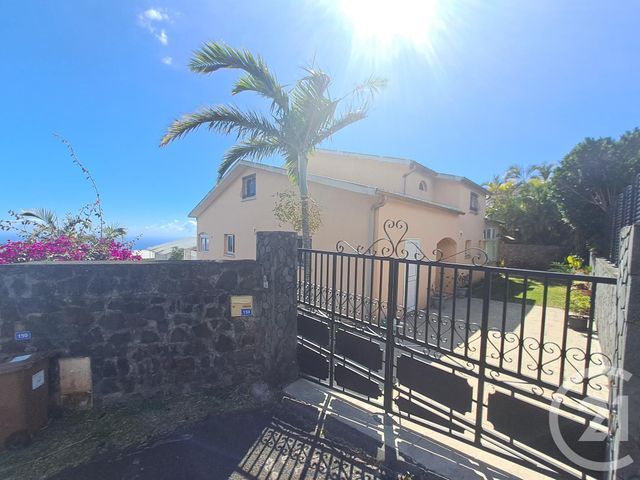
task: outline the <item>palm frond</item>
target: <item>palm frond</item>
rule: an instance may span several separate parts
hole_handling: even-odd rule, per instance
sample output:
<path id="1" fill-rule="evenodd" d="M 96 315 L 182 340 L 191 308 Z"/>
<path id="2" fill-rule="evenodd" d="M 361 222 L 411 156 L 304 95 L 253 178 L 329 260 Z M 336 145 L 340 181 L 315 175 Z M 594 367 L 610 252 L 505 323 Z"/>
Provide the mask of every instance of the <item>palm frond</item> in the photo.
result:
<path id="1" fill-rule="evenodd" d="M 206 124 L 210 130 L 214 130 L 226 134 L 235 133 L 237 137 L 247 135 L 251 137 L 268 136 L 277 136 L 279 132 L 276 126 L 266 117 L 256 112 L 244 112 L 233 106 L 221 105 L 217 106 L 204 108 L 195 113 L 185 115 L 173 122 L 160 142 L 160 146 L 164 146 L 172 141 L 180 138 Z"/>
<path id="2" fill-rule="evenodd" d="M 286 153 L 284 157 L 284 165 L 291 183 L 293 185 L 297 185 L 299 177 L 298 170 L 298 154 L 292 151 Z"/>
<path id="3" fill-rule="evenodd" d="M 328 87 L 330 86 L 331 80 L 327 74 L 321 71 L 307 69 L 307 75 L 298 80 L 291 93 L 291 98 L 292 108 L 300 112 L 308 112 L 310 107 L 318 108 L 331 102 L 330 98 L 327 94 Z"/>
<path id="4" fill-rule="evenodd" d="M 112 239 L 121 238 L 127 235 L 127 228 L 115 224 L 111 224 L 113 225 L 106 226 L 103 233 L 104 237 L 108 239 Z"/>
<path id="5" fill-rule="evenodd" d="M 275 141 L 268 139 L 251 138 L 241 142 L 233 146 L 224 154 L 223 159 L 218 169 L 218 179 L 221 179 L 228 170 L 237 162 L 241 160 L 261 161 L 263 159 L 277 153 L 281 150 L 281 146 Z"/>
<path id="6" fill-rule="evenodd" d="M 244 91 L 254 91 L 269 99 L 282 110 L 288 110 L 289 102 L 287 93 L 270 71 L 261 56 L 255 56 L 247 50 L 233 48 L 223 43 L 213 42 L 208 42 L 195 52 L 188 66 L 192 71 L 205 74 L 214 72 L 223 68 L 240 69 L 248 73 L 248 77 L 243 77 L 236 85 L 233 91 L 234 94 Z"/>
<path id="7" fill-rule="evenodd" d="M 57 221 L 58 223 L 57 215 L 51 210 L 44 208 L 38 208 L 30 210 L 21 210 L 20 216 L 29 218 L 33 219 L 42 224 L 48 228 L 55 230 L 58 228 Z"/>
<path id="8" fill-rule="evenodd" d="M 373 97 L 381 92 L 388 84 L 388 80 L 382 77 L 372 76 L 363 82 L 355 86 L 355 88 L 349 92 L 340 99 L 341 101 L 347 99 L 348 97 L 355 96 L 368 103 Z"/>
<path id="9" fill-rule="evenodd" d="M 328 126 L 319 131 L 313 140 L 313 144 L 318 144 L 329 138 L 342 129 L 367 117 L 368 113 L 368 108 L 360 108 L 362 109 L 345 112 L 338 119 L 333 119 Z"/>

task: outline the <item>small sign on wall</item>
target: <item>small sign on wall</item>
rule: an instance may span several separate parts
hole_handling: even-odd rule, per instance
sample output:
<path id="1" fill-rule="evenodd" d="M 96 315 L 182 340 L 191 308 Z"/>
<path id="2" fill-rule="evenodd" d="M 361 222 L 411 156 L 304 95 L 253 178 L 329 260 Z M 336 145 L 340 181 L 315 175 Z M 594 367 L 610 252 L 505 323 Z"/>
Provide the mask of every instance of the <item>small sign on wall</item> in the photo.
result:
<path id="1" fill-rule="evenodd" d="M 36 373 L 32 375 L 32 390 L 35 390 L 40 387 L 44 385 L 45 379 L 45 375 L 44 370 L 41 370 Z"/>
<path id="2" fill-rule="evenodd" d="M 231 317 L 249 317 L 253 316 L 253 296 L 244 295 L 246 296 L 231 296 Z"/>
<path id="3" fill-rule="evenodd" d="M 30 341 L 32 338 L 32 332 L 27 330 L 23 331 L 16 331 L 15 333 L 15 337 L 14 337 L 16 341 Z"/>

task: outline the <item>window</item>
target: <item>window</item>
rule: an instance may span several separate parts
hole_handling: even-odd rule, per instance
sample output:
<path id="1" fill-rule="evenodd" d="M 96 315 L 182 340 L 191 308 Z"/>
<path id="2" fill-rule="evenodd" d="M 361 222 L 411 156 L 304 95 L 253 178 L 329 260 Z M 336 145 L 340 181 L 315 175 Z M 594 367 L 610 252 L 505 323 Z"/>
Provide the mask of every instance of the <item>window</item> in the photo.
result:
<path id="1" fill-rule="evenodd" d="M 466 240 L 465 243 L 465 254 L 464 256 L 466 259 L 471 258 L 472 254 L 471 252 L 472 244 L 471 240 Z"/>
<path id="2" fill-rule="evenodd" d="M 200 233 L 199 236 L 199 251 L 204 252 L 208 252 L 209 250 L 209 238 L 208 234 L 204 233 Z"/>
<path id="3" fill-rule="evenodd" d="M 225 234 L 224 237 L 224 242 L 225 248 L 224 253 L 227 255 L 234 255 L 235 253 L 235 235 L 233 234 Z"/>
<path id="4" fill-rule="evenodd" d="M 253 198 L 256 196 L 256 175 L 254 174 L 242 178 L 242 199 Z"/>
<path id="5" fill-rule="evenodd" d="M 496 229 L 494 228 L 488 228 L 484 230 L 484 239 L 487 240 L 493 240 L 497 238 Z"/>
<path id="6" fill-rule="evenodd" d="M 423 192 L 427 192 L 428 187 L 426 182 L 423 179 L 419 184 L 419 190 Z"/>
<path id="7" fill-rule="evenodd" d="M 479 209 L 479 197 L 477 193 L 471 192 L 470 195 L 470 202 L 469 209 L 471 212 L 478 213 Z"/>

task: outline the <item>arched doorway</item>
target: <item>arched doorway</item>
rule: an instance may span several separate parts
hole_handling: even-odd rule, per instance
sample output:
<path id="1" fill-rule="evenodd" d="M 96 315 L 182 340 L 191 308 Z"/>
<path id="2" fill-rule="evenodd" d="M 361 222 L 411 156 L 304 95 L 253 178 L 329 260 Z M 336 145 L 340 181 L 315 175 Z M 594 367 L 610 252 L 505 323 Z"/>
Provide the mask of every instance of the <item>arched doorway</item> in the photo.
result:
<path id="1" fill-rule="evenodd" d="M 434 287 L 438 294 L 441 288 L 443 294 L 449 294 L 453 293 L 455 279 L 454 278 L 454 270 L 450 268 L 438 268 L 437 274 L 435 280 Z M 457 245 L 456 241 L 449 237 L 445 237 L 438 242 L 436 247 L 439 252 L 438 256 L 446 263 L 457 263 L 456 259 Z"/>

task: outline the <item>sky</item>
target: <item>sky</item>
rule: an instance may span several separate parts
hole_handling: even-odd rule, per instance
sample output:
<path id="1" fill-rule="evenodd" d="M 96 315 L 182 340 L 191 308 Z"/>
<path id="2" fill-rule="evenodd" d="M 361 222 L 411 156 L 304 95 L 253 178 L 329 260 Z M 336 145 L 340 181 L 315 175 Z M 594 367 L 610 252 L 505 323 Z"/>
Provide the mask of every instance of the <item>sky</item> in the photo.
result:
<path id="1" fill-rule="evenodd" d="M 158 142 L 173 119 L 200 106 L 232 102 L 241 107 L 263 108 L 267 106 L 248 95 L 231 96 L 230 91 L 238 73 L 224 71 L 208 76 L 193 74 L 186 66 L 193 51 L 207 41 L 220 41 L 261 54 L 282 83 L 289 84 L 311 63 L 326 70 L 334 79 L 333 93 L 337 96 L 373 74 L 387 78 L 389 87 L 378 97 L 370 117 L 336 135 L 324 148 L 413 159 L 440 172 L 462 175 L 482 184 L 511 165 L 557 162 L 585 137 L 617 136 L 640 124 L 640 2 L 636 0 L 605 2 L 594 0 L 481 1 L 427 0 L 144 0 L 0 0 L 3 16 L 0 26 L 0 101 L 1 163 L 0 219 L 11 209 L 47 207 L 61 214 L 74 211 L 93 200 L 91 188 L 54 133 L 66 137 L 97 182 L 108 221 L 127 226 L 132 236 L 141 236 L 138 247 L 194 234 L 194 223 L 186 215 L 215 184 L 217 165 L 234 139 L 203 130 L 161 149 Z"/>

